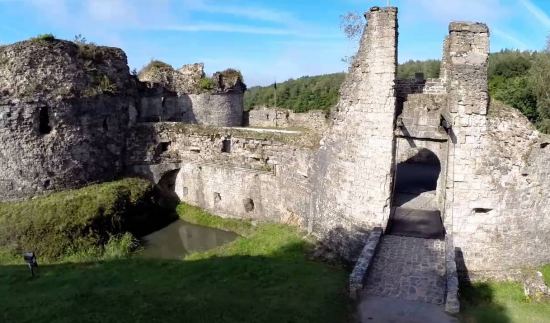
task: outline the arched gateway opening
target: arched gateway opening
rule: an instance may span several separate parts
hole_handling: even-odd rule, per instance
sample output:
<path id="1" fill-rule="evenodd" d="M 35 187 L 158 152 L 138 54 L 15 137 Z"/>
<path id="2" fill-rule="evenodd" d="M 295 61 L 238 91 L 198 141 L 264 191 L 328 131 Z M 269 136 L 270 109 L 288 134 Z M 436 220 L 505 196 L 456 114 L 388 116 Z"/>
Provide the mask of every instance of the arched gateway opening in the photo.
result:
<path id="1" fill-rule="evenodd" d="M 388 227 L 388 233 L 394 235 L 409 236 L 423 238 L 444 238 L 444 231 L 438 201 L 438 182 L 440 178 L 442 169 L 440 160 L 435 153 L 424 148 L 417 151 L 415 155 L 397 164 L 395 172 L 393 197 L 392 206 L 392 213 Z"/>
<path id="2" fill-rule="evenodd" d="M 162 206 L 167 207 L 175 207 L 180 201 L 180 199 L 176 192 L 176 183 L 177 177 L 181 169 L 176 169 L 171 171 L 166 172 L 161 178 L 158 183 L 157 186 L 161 194 L 161 200 L 160 202 Z"/>

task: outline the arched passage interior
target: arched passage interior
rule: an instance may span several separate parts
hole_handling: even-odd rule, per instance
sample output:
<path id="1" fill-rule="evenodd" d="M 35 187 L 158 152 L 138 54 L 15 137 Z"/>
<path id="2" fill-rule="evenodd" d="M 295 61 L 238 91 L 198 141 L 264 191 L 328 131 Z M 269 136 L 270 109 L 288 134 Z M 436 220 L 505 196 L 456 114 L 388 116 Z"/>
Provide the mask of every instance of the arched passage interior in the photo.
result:
<path id="1" fill-rule="evenodd" d="M 440 160 L 435 153 L 428 149 L 422 148 L 417 151 L 415 155 L 397 164 L 395 169 L 394 188 L 392 204 L 392 213 L 388 229 L 388 234 L 426 238 L 440 238 L 444 237 L 444 229 L 438 204 L 437 197 L 438 183 L 442 169 Z"/>

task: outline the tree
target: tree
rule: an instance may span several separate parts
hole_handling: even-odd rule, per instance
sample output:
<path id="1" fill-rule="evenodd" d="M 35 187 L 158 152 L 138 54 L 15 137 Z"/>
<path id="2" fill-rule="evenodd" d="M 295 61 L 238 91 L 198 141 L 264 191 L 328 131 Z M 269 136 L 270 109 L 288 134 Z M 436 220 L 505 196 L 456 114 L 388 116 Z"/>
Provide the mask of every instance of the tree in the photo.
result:
<path id="1" fill-rule="evenodd" d="M 356 40 L 360 37 L 363 30 L 365 26 L 365 22 L 363 18 L 358 14 L 353 12 L 349 12 L 340 16 L 340 27 L 348 39 L 352 40 Z"/>

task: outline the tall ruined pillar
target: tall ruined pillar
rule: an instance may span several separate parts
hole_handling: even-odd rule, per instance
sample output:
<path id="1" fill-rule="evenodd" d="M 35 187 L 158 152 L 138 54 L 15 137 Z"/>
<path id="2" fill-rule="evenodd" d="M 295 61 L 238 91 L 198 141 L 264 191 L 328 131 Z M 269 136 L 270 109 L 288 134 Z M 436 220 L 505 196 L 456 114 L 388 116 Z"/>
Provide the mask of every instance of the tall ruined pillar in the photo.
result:
<path id="1" fill-rule="evenodd" d="M 309 228 L 316 234 L 321 236 L 337 231 L 341 238 L 346 238 L 358 228 L 384 227 L 389 216 L 392 182 L 394 139 L 393 135 L 396 109 L 395 83 L 397 64 L 397 8 L 383 8 L 373 7 L 366 13 L 367 25 L 362 38 L 360 48 L 341 89 L 341 97 L 333 119 L 333 124 L 321 142 L 314 170 L 313 210 L 309 220 Z"/>
<path id="2" fill-rule="evenodd" d="M 491 188 L 492 179 L 491 174 L 485 171 L 486 161 L 488 123 L 487 116 L 489 98 L 488 93 L 487 72 L 489 49 L 489 32 L 486 24 L 455 22 L 450 24 L 447 42 L 446 62 L 445 66 L 449 99 L 447 115 L 451 117 L 452 127 L 449 154 L 445 224 L 448 233 L 452 233 L 457 247 L 462 251 L 467 259 L 482 259 L 472 254 L 480 251 L 475 244 L 468 242 L 477 235 L 483 235 L 476 229 L 478 220 L 484 221 L 484 216 L 476 213 L 485 213 L 495 208 L 497 202 Z"/>

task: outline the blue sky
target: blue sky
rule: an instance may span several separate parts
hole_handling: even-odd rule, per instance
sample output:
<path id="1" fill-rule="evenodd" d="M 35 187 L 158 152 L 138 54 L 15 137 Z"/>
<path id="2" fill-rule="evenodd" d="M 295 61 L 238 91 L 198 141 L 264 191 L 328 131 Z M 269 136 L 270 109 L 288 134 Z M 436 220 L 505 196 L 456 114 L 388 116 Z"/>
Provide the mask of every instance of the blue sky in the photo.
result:
<path id="1" fill-rule="evenodd" d="M 386 5 L 386 0 L 156 0 L 0 0 L 0 44 L 12 43 L 38 34 L 51 32 L 59 38 L 72 39 L 77 33 L 98 44 L 120 47 L 126 51 L 130 66 L 138 69 L 154 58 L 168 62 L 175 67 L 194 62 L 204 62 L 208 73 L 231 67 L 240 69 L 249 85 L 267 84 L 301 76 L 343 71 L 347 68 L 340 58 L 352 55 L 357 45 L 346 39 L 340 29 L 340 15 L 350 11 L 360 13 L 375 5 Z M 441 56 L 442 41 L 447 33 L 448 23 L 452 20 L 485 21 L 491 28 L 491 46 L 493 51 L 510 48 L 541 50 L 550 32 L 550 0 L 392 0 L 392 4 L 399 7 L 400 40 L 399 60 L 437 58 Z"/>

